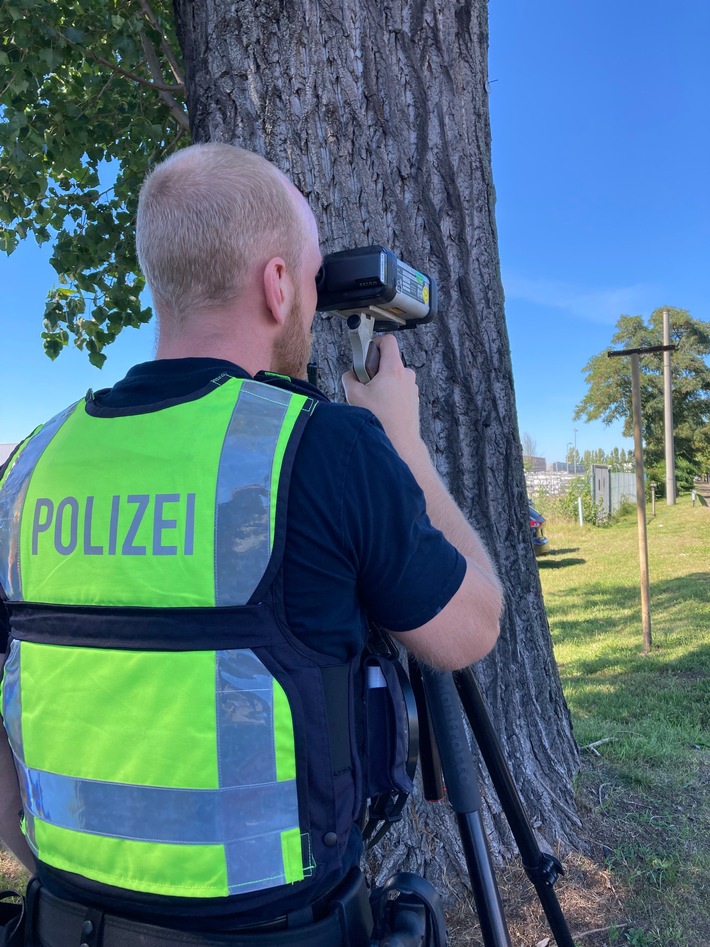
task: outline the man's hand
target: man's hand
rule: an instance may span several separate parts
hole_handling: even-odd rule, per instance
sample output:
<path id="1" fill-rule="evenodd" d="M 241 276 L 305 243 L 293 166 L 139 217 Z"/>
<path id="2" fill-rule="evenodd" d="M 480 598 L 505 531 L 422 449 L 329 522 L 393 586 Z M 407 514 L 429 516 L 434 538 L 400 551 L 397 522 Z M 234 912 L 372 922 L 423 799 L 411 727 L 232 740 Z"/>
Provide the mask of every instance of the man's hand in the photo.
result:
<path id="1" fill-rule="evenodd" d="M 349 404 L 369 409 L 379 420 L 398 453 L 405 459 L 414 450 L 420 450 L 423 446 L 420 435 L 419 394 L 414 371 L 403 365 L 396 338 L 391 333 L 375 338 L 372 343 L 379 349 L 379 367 L 376 375 L 366 384 L 360 383 L 352 369 L 342 377 L 346 398 Z"/>

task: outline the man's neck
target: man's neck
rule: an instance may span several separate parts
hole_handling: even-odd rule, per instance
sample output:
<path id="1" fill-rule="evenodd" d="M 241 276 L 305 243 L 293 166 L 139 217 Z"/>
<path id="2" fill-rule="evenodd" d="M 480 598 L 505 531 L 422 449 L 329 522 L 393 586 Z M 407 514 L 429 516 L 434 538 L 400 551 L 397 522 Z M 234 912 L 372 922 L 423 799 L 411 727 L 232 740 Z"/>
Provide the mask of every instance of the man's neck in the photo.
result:
<path id="1" fill-rule="evenodd" d="M 235 339 L 228 334 L 207 331 L 187 332 L 172 336 L 161 331 L 155 356 L 155 360 L 200 357 L 224 359 L 239 365 L 252 376 L 261 370 L 270 370 L 272 361 L 273 347 L 267 339 L 260 338 L 257 332 Z"/>

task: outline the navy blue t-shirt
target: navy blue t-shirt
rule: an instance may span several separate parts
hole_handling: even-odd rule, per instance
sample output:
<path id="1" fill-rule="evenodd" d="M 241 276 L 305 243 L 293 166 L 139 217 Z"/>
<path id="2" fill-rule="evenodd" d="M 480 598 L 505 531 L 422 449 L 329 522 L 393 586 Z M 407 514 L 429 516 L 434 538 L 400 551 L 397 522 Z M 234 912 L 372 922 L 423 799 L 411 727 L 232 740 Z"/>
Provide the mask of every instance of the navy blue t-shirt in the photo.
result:
<path id="1" fill-rule="evenodd" d="M 255 379 L 305 394 L 319 402 L 305 427 L 294 461 L 289 491 L 283 570 L 284 606 L 289 627 L 306 645 L 342 663 L 362 653 L 367 637 L 367 618 L 392 631 L 406 631 L 430 621 L 456 593 L 465 573 L 465 559 L 428 520 L 424 496 L 406 464 L 400 459 L 375 416 L 363 409 L 329 402 L 318 390 L 304 382 L 259 374 Z M 214 377 L 226 373 L 239 377 L 251 377 L 233 363 L 218 359 L 190 358 L 137 364 L 116 386 L 93 395 L 98 406 L 116 412 L 183 398 L 206 387 Z M 274 891 L 243 896 L 222 905 L 197 903 L 172 911 L 161 897 L 139 896 L 143 909 L 129 895 L 132 910 L 138 917 L 148 910 L 155 921 L 191 929 L 225 930 L 246 913 L 255 920 L 273 915 Z M 43 880 L 59 895 L 88 899 L 91 883 L 74 890 L 67 876 L 42 868 Z M 363 848 L 358 830 L 354 830 L 346 858 L 356 864 Z M 292 910 L 301 905 L 303 897 L 281 893 L 278 912 Z M 0 607 L 0 631 L 5 640 L 7 635 Z M 308 900 L 325 892 L 308 890 Z M 97 886 L 97 900 L 106 890 L 105 886 Z"/>

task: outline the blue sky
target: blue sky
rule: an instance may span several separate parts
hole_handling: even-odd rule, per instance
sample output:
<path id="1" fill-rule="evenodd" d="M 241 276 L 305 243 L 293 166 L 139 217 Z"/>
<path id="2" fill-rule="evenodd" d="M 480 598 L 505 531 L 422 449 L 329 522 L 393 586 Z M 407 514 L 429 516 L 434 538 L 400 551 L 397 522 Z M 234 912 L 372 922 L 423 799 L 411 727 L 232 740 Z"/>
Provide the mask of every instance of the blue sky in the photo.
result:
<path id="1" fill-rule="evenodd" d="M 574 407 L 586 392 L 582 369 L 588 358 L 607 348 L 620 313 L 648 314 L 659 305 L 687 308 L 697 317 L 710 319 L 710 56 L 710 3 L 706 0 L 598 0 L 594 4 L 563 0 L 490 0 L 490 92 L 498 231 L 521 434 L 528 433 L 548 460 L 564 459 L 567 444 L 576 440 L 578 449 L 630 447 L 619 427 L 571 421 Z M 92 369 L 85 355 L 69 347 L 53 364 L 42 353 L 40 334 L 45 294 L 54 281 L 46 251 L 26 242 L 9 258 L 0 255 L 0 276 L 3 285 L 0 443 L 17 441 L 41 421 L 91 387 L 105 387 L 122 376 L 130 365 L 153 356 L 153 326 L 126 330 L 110 349 L 104 370 Z"/>
<path id="2" fill-rule="evenodd" d="M 620 436 L 620 425 L 572 423 L 573 409 L 586 392 L 582 368 L 591 356 L 607 349 L 620 313 L 649 315 L 654 308 L 665 305 L 689 309 L 694 316 L 710 320 L 710 56 L 710 3 L 704 0 L 595 0 L 594 4 L 565 0 L 490 0 L 490 92 L 499 243 L 521 433 L 528 432 L 548 460 L 562 457 L 577 428 L 577 449 L 632 445 Z"/>

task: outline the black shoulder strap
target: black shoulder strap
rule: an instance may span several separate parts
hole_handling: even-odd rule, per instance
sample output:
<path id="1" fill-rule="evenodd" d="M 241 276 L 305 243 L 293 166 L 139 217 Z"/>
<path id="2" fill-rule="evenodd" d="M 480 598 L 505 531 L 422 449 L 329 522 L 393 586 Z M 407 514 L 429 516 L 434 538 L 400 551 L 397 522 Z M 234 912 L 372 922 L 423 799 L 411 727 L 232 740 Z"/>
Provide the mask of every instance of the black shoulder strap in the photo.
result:
<path id="1" fill-rule="evenodd" d="M 401 820 L 403 808 L 412 789 L 419 749 L 419 731 L 417 709 L 414 694 L 396 649 L 386 632 L 372 625 L 368 647 L 368 653 L 364 659 L 366 722 L 367 794 L 370 798 L 368 821 L 363 831 L 363 837 L 369 849 L 379 841 L 394 823 Z"/>

